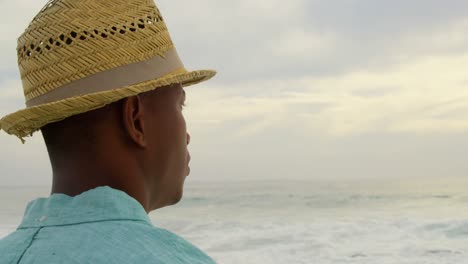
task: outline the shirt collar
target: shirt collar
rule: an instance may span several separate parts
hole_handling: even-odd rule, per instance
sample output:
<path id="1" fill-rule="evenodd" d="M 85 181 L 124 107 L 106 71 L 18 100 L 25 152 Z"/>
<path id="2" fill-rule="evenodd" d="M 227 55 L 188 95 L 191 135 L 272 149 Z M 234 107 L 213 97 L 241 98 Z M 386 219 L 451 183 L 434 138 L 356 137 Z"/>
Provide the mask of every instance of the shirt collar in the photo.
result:
<path id="1" fill-rule="evenodd" d="M 107 186 L 92 189 L 73 197 L 63 194 L 53 194 L 47 198 L 38 198 L 28 203 L 22 222 L 17 229 L 39 227 L 68 225 L 92 222 L 115 220 L 122 220 L 141 221 L 150 224 L 152 223 L 143 207 L 138 201 L 124 192 Z"/>

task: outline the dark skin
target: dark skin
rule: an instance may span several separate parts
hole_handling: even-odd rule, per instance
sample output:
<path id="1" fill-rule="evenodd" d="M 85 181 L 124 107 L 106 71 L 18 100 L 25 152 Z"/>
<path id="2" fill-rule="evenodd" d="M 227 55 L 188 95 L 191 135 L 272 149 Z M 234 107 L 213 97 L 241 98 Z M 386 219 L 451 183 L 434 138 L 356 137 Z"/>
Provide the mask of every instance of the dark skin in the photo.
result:
<path id="1" fill-rule="evenodd" d="M 75 196 L 85 191 L 101 186 L 107 186 L 123 191 L 138 201 L 148 213 L 159 208 L 177 203 L 182 198 L 184 182 L 190 171 L 188 165 L 190 158 L 187 148 L 190 139 L 182 113 L 182 109 L 185 99 L 185 92 L 180 84 L 157 88 L 153 91 L 126 98 L 102 108 L 68 118 L 62 121 L 48 125 L 42 129 L 43 134 L 48 150 L 51 162 L 53 174 L 52 194 L 59 193 Z"/>

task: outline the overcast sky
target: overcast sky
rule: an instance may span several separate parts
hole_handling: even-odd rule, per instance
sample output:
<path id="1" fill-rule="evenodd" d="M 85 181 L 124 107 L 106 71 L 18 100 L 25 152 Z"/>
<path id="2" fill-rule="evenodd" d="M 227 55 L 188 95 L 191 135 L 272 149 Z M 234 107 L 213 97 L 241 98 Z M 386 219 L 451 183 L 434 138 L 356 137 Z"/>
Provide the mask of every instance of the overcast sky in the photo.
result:
<path id="1" fill-rule="evenodd" d="M 192 171 L 190 180 L 285 179 L 347 179 L 360 178 L 387 179 L 393 177 L 424 178 L 433 177 L 468 177 L 468 2 L 460 0 L 396 0 L 392 1 L 374 0 L 241 0 L 233 1 L 201 0 L 157 1 L 180 55 L 188 69 L 214 68 L 218 70 L 218 76 L 211 81 L 187 89 L 187 106 L 185 113 L 191 135 Z M 16 62 L 16 39 L 46 1 L 32 0 L 0 1 L 0 117 L 25 106 Z M 0 185 L 50 184 L 51 174 L 46 151 L 39 132 L 23 146 L 19 140 L 0 132 Z"/>

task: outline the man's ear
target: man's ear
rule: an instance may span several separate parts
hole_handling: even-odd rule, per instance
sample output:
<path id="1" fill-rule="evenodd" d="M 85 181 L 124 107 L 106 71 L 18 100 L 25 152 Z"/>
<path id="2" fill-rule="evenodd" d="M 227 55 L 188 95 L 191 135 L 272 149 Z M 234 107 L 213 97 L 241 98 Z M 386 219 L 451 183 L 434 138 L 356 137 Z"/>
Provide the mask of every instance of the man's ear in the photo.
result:
<path id="1" fill-rule="evenodd" d="M 144 112 L 144 106 L 141 99 L 138 95 L 129 97 L 123 100 L 122 111 L 123 124 L 125 129 L 125 133 L 129 138 L 133 142 L 140 147 L 146 147 L 147 143 L 145 127 Z"/>

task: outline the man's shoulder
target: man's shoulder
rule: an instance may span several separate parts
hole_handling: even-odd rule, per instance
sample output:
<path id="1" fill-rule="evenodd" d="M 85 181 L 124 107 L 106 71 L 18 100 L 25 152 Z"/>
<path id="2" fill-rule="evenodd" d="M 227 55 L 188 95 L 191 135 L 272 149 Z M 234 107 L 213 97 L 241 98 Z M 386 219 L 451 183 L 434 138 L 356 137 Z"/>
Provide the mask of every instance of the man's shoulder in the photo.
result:
<path id="1" fill-rule="evenodd" d="M 38 229 L 35 235 L 32 229 L 18 230 L 6 237 L 0 244 L 0 253 L 8 252 L 12 249 L 10 259 L 18 259 L 18 254 L 23 254 L 22 263 L 35 263 L 39 260 L 49 263 L 57 263 L 72 258 L 81 263 L 152 263 L 156 260 L 160 263 L 205 263 L 210 264 L 214 263 L 210 257 L 181 237 L 167 230 L 156 227 L 148 223 L 139 221 L 105 221 L 63 226 L 45 227 Z M 11 263 L 1 261 L 0 263 Z"/>
<path id="2" fill-rule="evenodd" d="M 104 260 L 108 263 L 120 263 L 121 261 L 127 263 L 152 263 L 156 260 L 160 263 L 189 263 L 212 264 L 215 262 L 203 252 L 185 239 L 165 229 L 159 228 L 145 222 L 133 221 L 109 221 L 93 223 L 87 226 L 77 227 L 76 232 L 83 232 L 87 233 L 86 238 L 86 245 L 80 245 L 88 252 L 96 252 L 97 256 L 104 256 L 104 259 L 96 259 L 93 263 Z M 112 255 L 112 261 L 108 259 Z"/>
<path id="3" fill-rule="evenodd" d="M 30 244 L 34 236 L 37 231 L 36 229 L 19 229 L 11 233 L 0 239 L 0 264 L 17 263 L 17 260 L 20 258 L 24 251 Z"/>
<path id="4" fill-rule="evenodd" d="M 122 247 L 128 246 L 128 244 L 132 244 L 134 249 L 140 252 L 141 256 L 151 257 L 159 259 L 161 259 L 161 263 L 174 263 L 187 263 L 214 264 L 214 261 L 201 250 L 190 242 L 178 235 L 166 229 L 157 227 L 153 225 L 142 223 L 132 223 L 132 233 L 131 235 L 124 231 L 125 229 L 123 223 L 114 223 L 114 226 L 108 226 L 115 232 L 117 232 L 117 239 L 122 243 Z M 180 262 L 174 261 L 178 259 Z"/>

